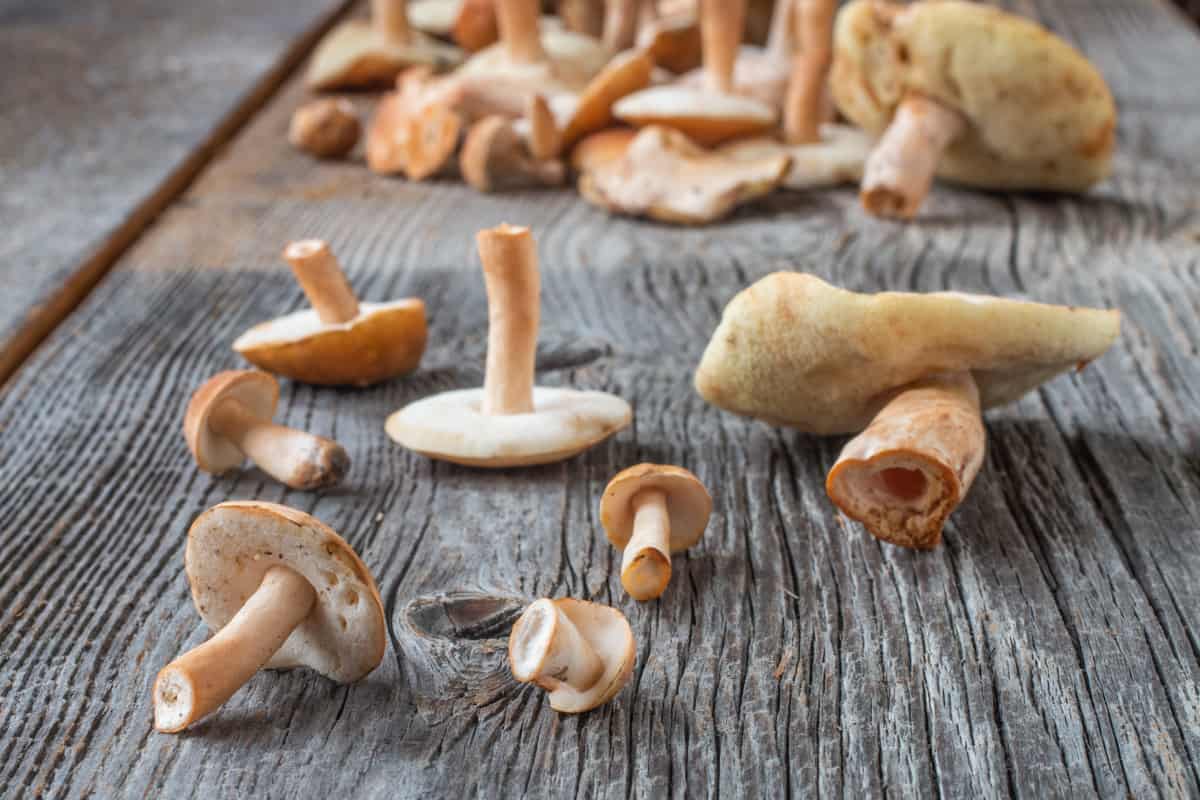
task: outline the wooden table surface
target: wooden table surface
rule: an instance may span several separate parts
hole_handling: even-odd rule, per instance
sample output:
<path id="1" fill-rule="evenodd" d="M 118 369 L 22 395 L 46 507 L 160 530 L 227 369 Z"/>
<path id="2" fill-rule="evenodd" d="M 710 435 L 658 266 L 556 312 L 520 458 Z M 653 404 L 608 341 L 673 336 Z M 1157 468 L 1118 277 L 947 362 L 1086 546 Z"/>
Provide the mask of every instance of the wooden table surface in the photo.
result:
<path id="1" fill-rule="evenodd" d="M 1200 796 L 1200 64 L 1198 30 L 1164 0 L 1035 0 L 1014 5 L 1080 46 L 1107 75 L 1122 109 L 1115 176 L 1084 198 L 975 193 L 939 185 L 918 222 L 898 225 L 864 216 L 852 190 L 776 196 L 723 224 L 695 231 L 609 217 L 564 191 L 484 197 L 452 182 L 418 185 L 372 177 L 360 164 L 315 164 L 283 145 L 289 113 L 304 97 L 293 67 L 340 4 L 331 0 L 220 4 L 225 13 L 189 11 L 187 3 L 0 1 L 0 169 L 6 241 L 0 248 L 0 332 L 15 370 L 0 392 L 0 795 L 16 797 L 911 796 Z M 807 270 L 855 290 L 952 288 L 1122 309 L 1123 337 L 1104 359 L 990 415 L 987 464 L 936 552 L 918 553 L 883 545 L 833 511 L 822 480 L 842 444 L 733 417 L 701 402 L 690 375 L 725 303 L 739 288 L 780 267 Z M 150 686 L 159 667 L 209 635 L 192 606 L 181 564 L 187 526 L 203 509 L 229 498 L 280 501 L 312 513 L 346 536 L 374 572 L 385 601 L 391 642 L 383 665 L 360 684 L 339 687 L 307 671 L 259 674 L 214 716 L 178 737 L 151 731 Z M 328 237 L 364 299 L 421 296 L 431 310 L 430 346 L 416 375 L 362 392 L 284 384 L 281 419 L 343 441 L 354 461 L 345 486 L 319 495 L 288 490 L 253 469 L 217 479 L 196 471 L 179 431 L 189 393 L 215 371 L 241 365 L 228 345 L 246 327 L 304 304 L 278 252 L 289 239 Z M 544 271 L 539 381 L 616 391 L 634 406 L 635 425 L 599 448 L 557 466 L 494 473 L 435 463 L 396 448 L 381 431 L 388 412 L 435 391 L 481 383 L 487 309 L 472 234 L 504 220 L 534 227 Z M 523 602 L 542 595 L 593 598 L 624 610 L 639 642 L 633 681 L 609 706 L 575 718 L 554 714 L 540 691 L 511 683 L 502 660 L 505 629 Z M 672 587 L 659 602 L 640 605 L 626 598 L 596 516 L 599 494 L 615 471 L 644 459 L 687 465 L 711 487 L 716 509 L 702 544 L 676 560 Z"/>

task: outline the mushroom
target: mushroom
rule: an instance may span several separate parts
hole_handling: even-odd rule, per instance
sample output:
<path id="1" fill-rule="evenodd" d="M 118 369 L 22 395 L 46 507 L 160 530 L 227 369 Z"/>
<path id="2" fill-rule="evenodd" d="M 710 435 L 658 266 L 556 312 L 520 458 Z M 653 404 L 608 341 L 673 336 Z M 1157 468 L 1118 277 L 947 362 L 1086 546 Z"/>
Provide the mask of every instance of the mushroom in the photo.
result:
<path id="1" fill-rule="evenodd" d="M 538 160 L 530 154 L 526 142 L 517 132 L 511 120 L 499 115 L 492 115 L 478 122 L 469 130 L 459 156 L 459 168 L 466 182 L 483 193 L 539 186 L 556 186 L 565 182 L 566 172 L 563 163 L 556 159 Z"/>
<path id="2" fill-rule="evenodd" d="M 588 201 L 613 212 L 646 216 L 656 220 L 686 224 L 703 224 L 724 217 L 739 205 L 766 195 L 778 187 L 789 170 L 790 158 L 782 154 L 771 154 L 755 159 L 736 159 L 702 149 L 680 132 L 657 126 L 644 128 L 631 140 L 620 159 L 609 160 L 616 141 L 605 146 L 609 149 L 579 179 L 579 192 Z"/>
<path id="3" fill-rule="evenodd" d="M 275 378 L 263 371 L 223 371 L 212 377 L 193 394 L 186 411 L 183 432 L 198 467 L 205 472 L 220 474 L 239 467 L 247 457 L 265 472 L 290 487 L 301 490 L 314 490 L 339 483 L 349 466 L 349 458 L 345 450 L 334 441 L 271 422 L 278 404 L 279 386 Z"/>
<path id="4" fill-rule="evenodd" d="M 788 84 L 784 112 L 784 137 L 791 145 L 814 144 L 822 141 L 822 123 L 827 121 L 828 73 L 832 57 L 832 44 L 833 22 L 836 10 L 836 0 L 794 0 L 795 12 L 802 48 L 794 58 Z"/>
<path id="5" fill-rule="evenodd" d="M 730 142 L 717 148 L 717 153 L 732 160 L 757 162 L 772 156 L 787 156 L 790 160 L 790 166 L 780 185 L 783 188 L 800 191 L 857 182 L 862 178 L 864 164 L 874 144 L 873 140 L 861 130 L 845 125 L 827 123 L 820 126 L 820 140 L 809 144 L 787 144 L 772 138 L 758 137 Z"/>
<path id="6" fill-rule="evenodd" d="M 908 218 L 917 214 L 935 173 L 950 180 L 983 188 L 1083 191 L 1110 174 L 1117 114 L 1110 91 L 1096 68 L 1074 48 L 1035 23 L 988 6 L 954 0 L 903 6 L 876 0 L 857 0 L 842 8 L 835 26 L 835 56 L 830 79 L 834 101 L 848 120 L 881 139 L 866 165 L 860 193 L 863 205 L 871 214 Z"/>
<path id="7" fill-rule="evenodd" d="M 698 542 L 708 522 L 712 508 L 712 500 L 704 486 L 693 473 L 681 467 L 644 463 L 622 470 L 609 483 L 600 502 L 600 520 L 611 543 L 623 551 L 621 581 L 627 592 L 636 600 L 646 601 L 658 598 L 665 590 L 671 578 L 671 555 L 688 549 Z"/>
<path id="8" fill-rule="evenodd" d="M 386 422 L 387 433 L 399 444 L 430 457 L 478 467 L 508 467 L 550 463 L 569 458 L 589 448 L 629 425 L 633 414 L 627 402 L 607 393 L 559 388 L 534 387 L 535 353 L 539 314 L 540 279 L 534 242 L 528 228 L 503 225 L 479 232 L 477 241 L 486 283 L 489 308 L 489 338 L 484 386 L 480 389 L 452 391 L 418 401 L 393 414 Z"/>
<path id="9" fill-rule="evenodd" d="M 366 386 L 415 371 L 424 351 L 427 334 L 424 302 L 411 297 L 384 303 L 359 303 L 329 247 L 323 240 L 311 239 L 289 243 L 282 254 L 313 306 L 255 326 L 234 341 L 233 349 L 258 367 L 302 382 L 323 385 L 345 385 Z"/>
<path id="10" fill-rule="evenodd" d="M 946 517 L 962 499 L 982 461 L 984 440 L 980 411 L 1009 403 L 1064 371 L 1081 368 L 1107 350 L 1119 334 L 1120 313 L 950 292 L 923 294 L 892 292 L 867 295 L 840 290 L 807 273 L 773 273 L 737 295 L 728 305 L 696 371 L 695 386 L 705 400 L 728 411 L 822 435 L 862 433 L 846 446 L 826 485 L 832 500 L 881 539 L 909 547 L 936 547 Z"/>
<path id="11" fill-rule="evenodd" d="M 509 639 L 509 662 L 514 678 L 523 683 L 534 683 L 547 691 L 551 708 L 562 713 L 580 713 L 596 708 L 612 699 L 630 679 L 636 659 L 636 645 L 629 623 L 619 610 L 596 603 L 567 598 L 555 599 L 543 598 L 532 603 L 514 624 Z"/>
<path id="12" fill-rule="evenodd" d="M 306 80 L 308 88 L 319 91 L 379 85 L 389 83 L 405 68 L 415 65 L 429 65 L 438 70 L 456 66 L 461 60 L 461 51 L 454 47 L 435 41 L 409 26 L 405 0 L 371 0 L 371 21 L 353 20 L 340 24 L 323 38 L 314 51 Z"/>
<path id="13" fill-rule="evenodd" d="M 194 604 L 214 636 L 159 670 L 153 689 L 154 725 L 159 732 L 177 733 L 220 707 L 260 669 L 310 668 L 338 683 L 353 683 L 373 671 L 385 655 L 386 629 L 383 607 L 374 579 L 353 549 L 335 532 L 305 512 L 272 503 L 243 501 L 222 503 L 200 514 L 189 530 L 185 555 L 186 570 Z"/>
<path id="14" fill-rule="evenodd" d="M 690 3 L 684 8 L 672 13 L 662 13 L 655 0 L 643 0 L 637 35 L 637 47 L 648 53 L 656 65 L 673 73 L 679 74 L 688 72 L 700 65 L 702 60 L 702 40 L 696 7 Z"/>
<path id="15" fill-rule="evenodd" d="M 634 126 L 662 125 L 679 130 L 701 145 L 710 146 L 726 140 L 764 133 L 776 124 L 776 111 L 759 100 L 734 93 L 733 72 L 745 16 L 745 0 L 706 0 L 701 15 L 705 86 L 699 87 L 676 83 L 648 88 L 625 97 L 615 104 L 613 111 L 616 117 Z"/>
<path id="16" fill-rule="evenodd" d="M 494 0 L 417 0 L 407 9 L 411 26 L 431 35 L 450 39 L 466 52 L 475 52 L 496 42 L 499 38 Z"/>
<path id="17" fill-rule="evenodd" d="M 335 159 L 344 157 L 353 149 L 360 135 L 361 127 L 353 106 L 349 101 L 343 98 L 324 98 L 307 103 L 296 110 L 290 121 L 288 139 L 294 147 L 315 157 Z"/>

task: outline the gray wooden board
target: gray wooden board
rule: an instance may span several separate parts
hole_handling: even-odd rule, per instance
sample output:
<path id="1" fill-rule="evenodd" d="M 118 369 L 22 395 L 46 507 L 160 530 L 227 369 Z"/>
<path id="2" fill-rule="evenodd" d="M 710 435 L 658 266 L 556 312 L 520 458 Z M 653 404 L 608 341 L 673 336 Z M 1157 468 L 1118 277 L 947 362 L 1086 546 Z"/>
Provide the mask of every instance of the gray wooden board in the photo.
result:
<path id="1" fill-rule="evenodd" d="M 135 234 L 154 211 L 159 191 L 171 191 L 216 133 L 224 119 L 253 94 L 304 33 L 313 30 L 344 4 L 345 0 L 260 0 L 256 2 L 151 2 L 147 0 L 0 0 L 0 176 L 0 215 L 6 236 L 0 246 L 0 378 L 78 299 L 112 259 L 110 247 Z"/>
<path id="2" fill-rule="evenodd" d="M 773 198 L 722 225 L 693 231 L 607 217 L 564 192 L 485 197 L 449 182 L 423 186 L 370 178 L 358 165 L 314 165 L 279 144 L 300 90 L 290 86 L 124 259 L 0 394 L 0 784 L 19 795 L 68 796 L 737 796 L 1197 796 L 1200 792 L 1200 251 L 1200 170 L 1188 158 L 1200 133 L 1200 87 L 1168 71 L 1200 63 L 1200 38 L 1163 4 L 1073 1 L 1031 8 L 1102 62 L 1125 111 L 1116 177 L 1085 198 L 979 194 L 939 185 L 919 223 L 901 226 L 864 217 L 850 190 Z M 691 372 L 726 300 L 760 275 L 793 266 L 859 290 L 953 288 L 1123 309 L 1123 338 L 1104 359 L 990 415 L 987 464 L 936 552 L 916 553 L 880 544 L 832 511 L 821 486 L 843 440 L 814 438 L 733 417 L 705 405 L 690 388 Z M 311 512 L 347 536 L 379 578 L 392 638 L 383 666 L 356 686 L 336 686 L 308 672 L 259 674 L 216 715 L 180 737 L 150 731 L 150 687 L 157 668 L 208 635 L 191 604 L 181 566 L 186 527 L 203 508 L 232 497 L 281 501 Z M 194 470 L 178 430 L 189 392 L 214 371 L 239 365 L 228 345 L 245 327 L 303 303 L 277 253 L 287 239 L 328 236 L 363 298 L 420 295 L 431 309 L 430 345 L 419 373 L 366 392 L 285 385 L 281 419 L 342 440 L 355 459 L 345 487 L 320 495 L 287 491 L 255 470 L 215 479 Z M 503 220 L 534 226 L 544 271 L 539 380 L 616 391 L 635 407 L 634 427 L 566 464 L 497 473 L 441 465 L 399 450 L 381 434 L 384 416 L 409 400 L 481 381 L 486 309 L 472 233 Z M 603 709 L 577 717 L 556 716 L 537 689 L 515 687 L 504 675 L 502 636 L 514 606 L 540 595 L 572 595 L 620 606 L 639 640 L 633 682 Z M 641 606 L 626 599 L 596 517 L 599 494 L 615 471 L 644 459 L 686 465 L 712 488 L 716 511 L 701 545 L 675 560 L 673 584 L 661 601 Z M 479 620 L 438 595 L 462 590 L 497 596 L 493 617 Z M 433 636 L 414 636 L 414 618 Z"/>

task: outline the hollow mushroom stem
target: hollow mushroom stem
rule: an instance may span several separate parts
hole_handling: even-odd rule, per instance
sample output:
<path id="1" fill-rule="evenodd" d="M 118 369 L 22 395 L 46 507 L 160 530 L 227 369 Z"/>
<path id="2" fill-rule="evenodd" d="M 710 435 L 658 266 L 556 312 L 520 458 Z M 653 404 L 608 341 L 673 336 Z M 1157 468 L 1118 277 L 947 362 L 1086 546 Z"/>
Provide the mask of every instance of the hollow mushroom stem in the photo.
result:
<path id="1" fill-rule="evenodd" d="M 604 674 L 604 664 L 593 648 L 574 624 L 552 600 L 543 598 L 530 605 L 515 624 L 510 641 L 510 657 L 514 676 L 520 682 L 533 682 L 550 692 L 565 684 L 578 691 L 585 691 L 595 685 Z"/>
<path id="2" fill-rule="evenodd" d="M 477 243 L 485 277 L 489 314 L 489 328 L 482 411 L 486 415 L 499 415 L 529 413 L 533 411 L 533 388 L 537 333 L 539 324 L 540 282 L 535 242 L 528 228 L 504 225 L 478 232 Z"/>
<path id="3" fill-rule="evenodd" d="M 929 190 L 941 153 L 966 129 L 966 121 L 959 113 L 921 95 L 909 93 L 899 106 L 890 125 L 865 163 L 860 199 L 865 209 L 875 215 L 910 219 L 915 216 Z"/>
<path id="4" fill-rule="evenodd" d="M 336 324 L 348 322 L 355 319 L 359 313 L 359 304 L 343 273 L 339 264 L 326 243 L 322 240 L 310 239 L 290 243 L 284 250 L 283 257 L 290 265 L 294 275 L 323 323 Z"/>
<path id="5" fill-rule="evenodd" d="M 209 426 L 215 432 L 229 439 L 243 453 L 263 470 L 290 487 L 301 490 L 311 490 L 334 484 L 340 480 L 349 465 L 349 457 L 343 448 L 334 441 L 302 431 L 289 428 L 255 416 L 244 404 L 233 398 L 225 398 L 209 414 Z"/>
<path id="6" fill-rule="evenodd" d="M 408 42 L 411 37 L 411 31 L 407 15 L 406 0 L 371 0 L 371 13 L 372 23 L 387 39 L 399 42 Z"/>
<path id="7" fill-rule="evenodd" d="M 497 0 L 496 9 L 500 37 L 510 60 L 515 63 L 532 64 L 544 62 L 546 58 L 540 35 L 539 4 L 538 0 Z"/>
<path id="8" fill-rule="evenodd" d="M 792 144 L 820 142 L 819 125 L 823 120 L 827 73 L 832 60 L 832 34 L 836 3 L 832 0 L 796 0 L 797 7 L 796 16 L 802 50 L 796 55 L 785 102 L 784 123 L 785 139 Z"/>
<path id="9" fill-rule="evenodd" d="M 275 566 L 267 570 L 258 589 L 247 600 L 231 621 L 209 640 L 171 662 L 158 673 L 153 690 L 155 729 L 169 733 L 178 732 L 221 706 L 272 658 L 298 625 L 309 615 L 316 598 L 316 592 L 307 580 L 287 567 Z"/>
<path id="10" fill-rule="evenodd" d="M 710 89 L 721 93 L 732 93 L 734 89 L 734 70 L 745 25 L 746 0 L 701 0 L 701 21 L 702 55 L 706 78 Z"/>
<path id="11" fill-rule="evenodd" d="M 650 600 L 660 596 L 669 583 L 671 574 L 670 551 L 670 522 L 665 491 L 648 488 L 640 491 L 631 500 L 634 516 L 633 532 L 623 552 L 621 578 L 623 586 L 630 595 L 640 601 Z"/>

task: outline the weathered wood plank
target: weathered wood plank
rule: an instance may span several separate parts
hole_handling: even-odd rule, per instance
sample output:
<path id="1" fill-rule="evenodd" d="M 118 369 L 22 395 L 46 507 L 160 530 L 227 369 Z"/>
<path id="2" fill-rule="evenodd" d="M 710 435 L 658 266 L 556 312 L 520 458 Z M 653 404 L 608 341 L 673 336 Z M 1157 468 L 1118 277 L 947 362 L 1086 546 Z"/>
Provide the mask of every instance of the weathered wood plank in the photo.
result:
<path id="1" fill-rule="evenodd" d="M 0 383 L 4 379 L 101 278 L 114 260 L 267 98 L 347 0 L 191 3 L 112 0 L 97 2 L 5 0 L 0 5 L 0 88 L 0 211 L 7 234 L 0 248 Z"/>
<path id="2" fill-rule="evenodd" d="M 939 187 L 922 222 L 904 227 L 865 218 L 850 191 L 776 198 L 722 226 L 694 231 L 608 218 L 562 192 L 487 198 L 450 183 L 423 187 L 371 178 L 355 165 L 313 165 L 280 144 L 299 90 L 291 86 L 138 244 L 0 396 L 0 786 L 55 795 L 476 796 L 1193 796 L 1200 793 L 1200 340 L 1199 170 L 1186 156 L 1200 132 L 1200 88 L 1177 80 L 1173 92 L 1149 80 L 1167 63 L 1200 63 L 1200 39 L 1159 4 L 1042 2 L 1030 9 L 1102 61 L 1124 111 L 1117 175 L 1087 199 L 978 194 Z M 922 555 L 881 545 L 832 512 L 821 483 L 841 444 L 733 418 L 705 405 L 690 388 L 691 372 L 726 300 L 750 281 L 785 265 L 810 270 L 855 289 L 963 289 L 1121 307 L 1124 335 L 1112 354 L 989 417 L 989 461 L 938 551 Z M 379 578 L 394 641 L 382 668 L 358 686 L 336 687 L 308 673 L 259 675 L 214 718 L 179 738 L 150 733 L 149 686 L 158 667 L 205 637 L 180 572 L 184 531 L 199 511 L 229 497 L 280 500 L 310 511 L 347 535 Z M 188 393 L 213 371 L 238 364 L 227 344 L 248 325 L 303 303 L 277 256 L 282 242 L 311 234 L 330 238 L 364 298 L 419 294 L 431 308 L 430 349 L 418 375 L 364 392 L 285 386 L 284 420 L 343 440 L 355 458 L 346 488 L 318 496 L 288 491 L 254 471 L 215 480 L 194 471 L 177 429 Z M 540 380 L 615 390 L 635 406 L 635 426 L 597 450 L 563 465 L 497 474 L 433 463 L 396 449 L 380 431 L 387 412 L 424 394 L 481 380 L 486 307 L 471 234 L 502 220 L 532 224 L 540 240 L 544 289 Z M 411 598 L 459 589 L 516 597 L 569 594 L 619 604 L 640 641 L 634 683 L 606 708 L 574 719 L 555 716 L 537 692 L 509 684 L 483 630 L 440 645 L 471 666 L 439 697 L 403 619 Z M 599 493 L 616 470 L 642 459 L 684 463 L 714 489 L 715 513 L 702 545 L 676 560 L 673 587 L 660 602 L 641 607 L 625 598 L 596 518 Z"/>

